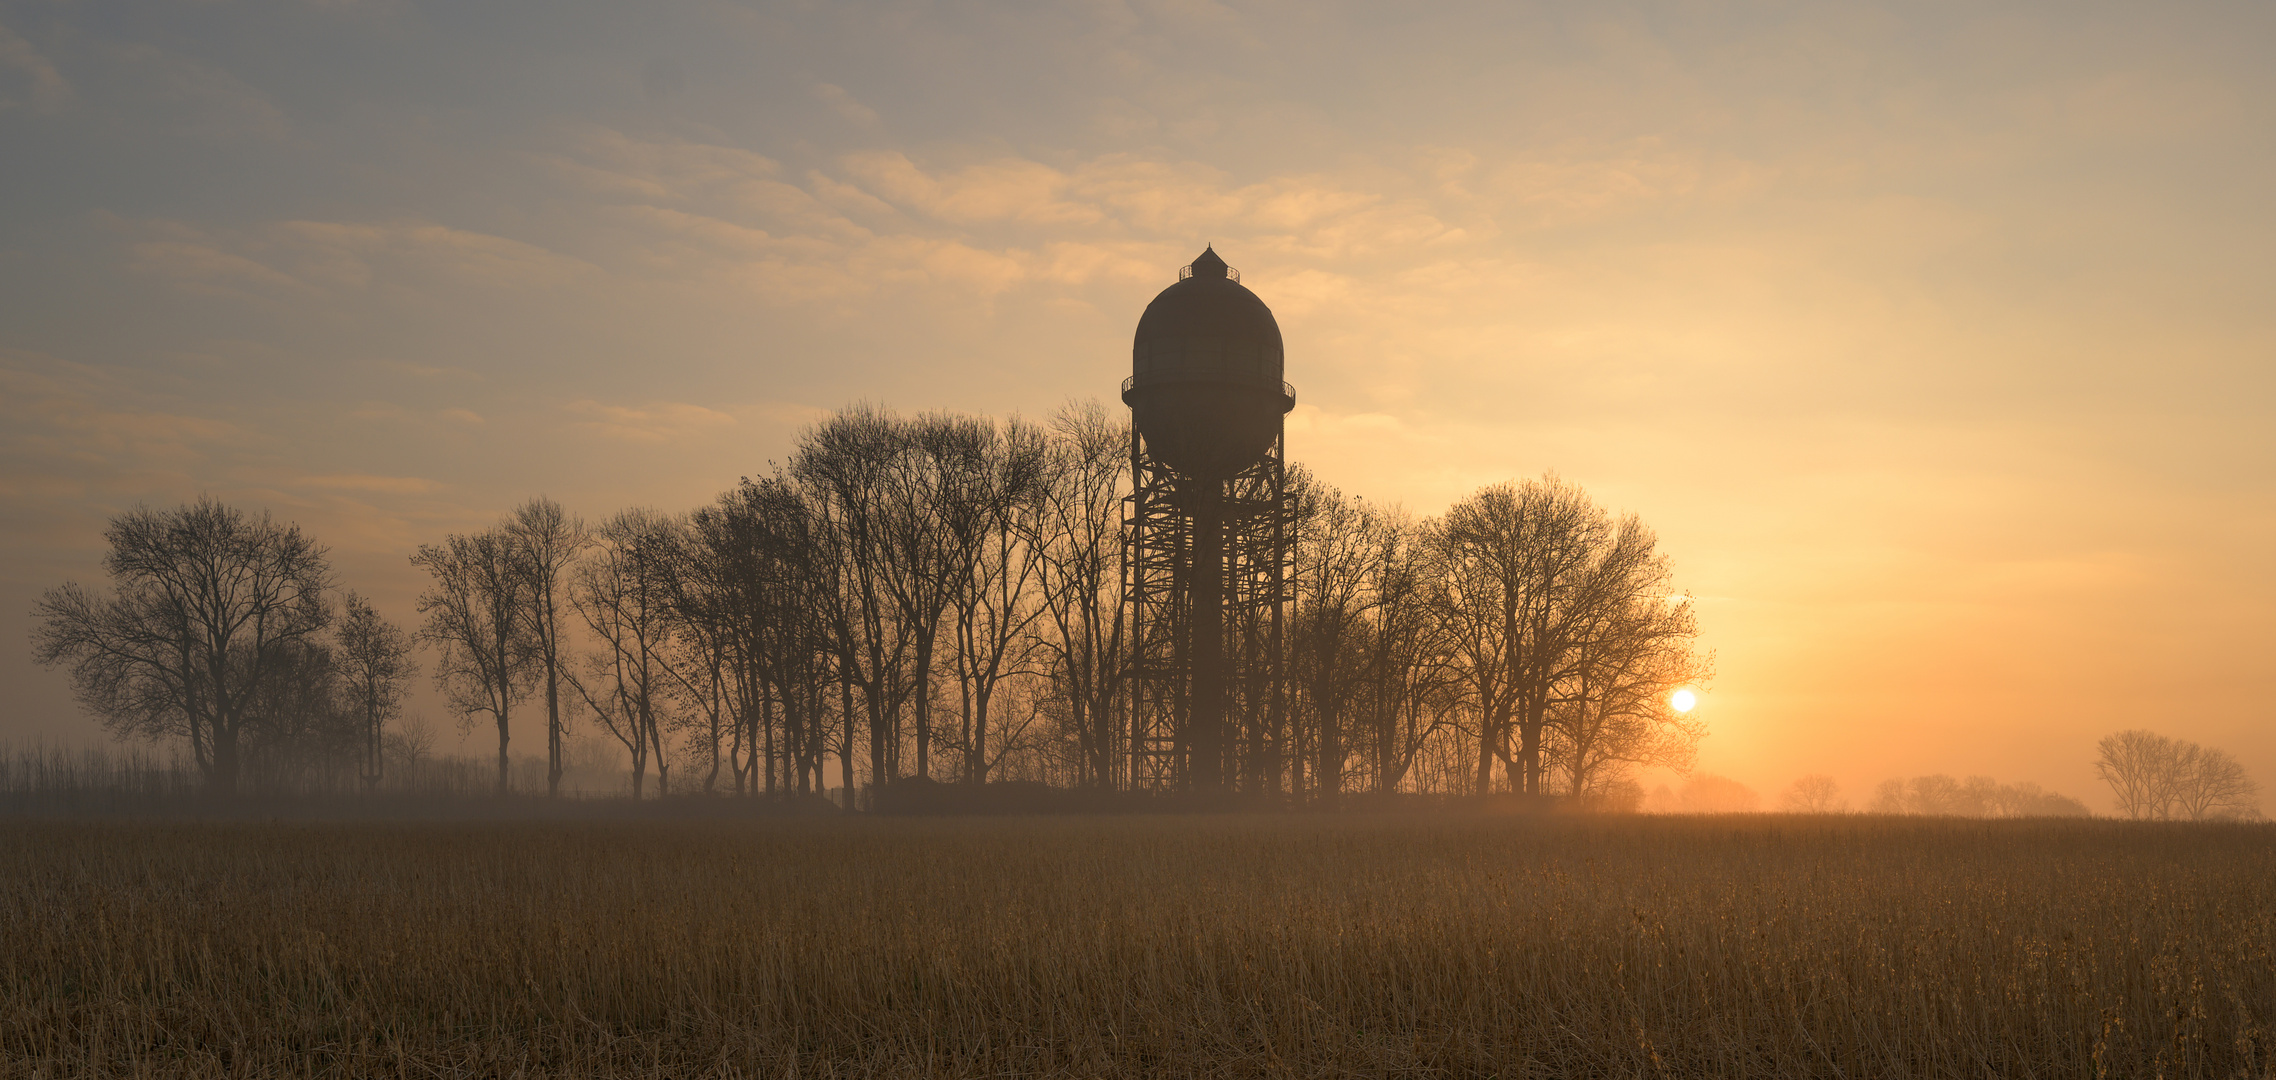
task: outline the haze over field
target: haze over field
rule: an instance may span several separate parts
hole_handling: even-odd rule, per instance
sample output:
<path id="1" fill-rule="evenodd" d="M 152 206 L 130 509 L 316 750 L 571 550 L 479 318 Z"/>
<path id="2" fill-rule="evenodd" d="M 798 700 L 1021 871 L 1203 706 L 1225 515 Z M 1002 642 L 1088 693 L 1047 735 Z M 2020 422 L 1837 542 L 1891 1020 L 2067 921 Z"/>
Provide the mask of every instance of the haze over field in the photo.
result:
<path id="1" fill-rule="evenodd" d="M 63 673 L 34 667 L 24 643 L 37 593 L 67 578 L 96 583 L 103 521 L 140 500 L 166 507 L 204 492 L 297 521 L 333 548 L 342 579 L 412 625 L 416 544 L 484 525 L 539 491 L 593 517 L 633 504 L 685 510 L 786 455 L 800 426 L 849 401 L 1039 416 L 1071 397 L 1113 398 L 1139 310 L 1209 240 L 1278 313 L 1300 402 L 1288 425 L 1292 456 L 1342 488 L 1432 514 L 1483 483 L 1553 470 L 1657 527 L 1718 659 L 1700 765 L 1772 794 L 1799 773 L 1833 773 L 1859 801 L 1879 779 L 1942 771 L 2038 782 L 2108 807 L 2090 766 L 2101 734 L 2141 726 L 2231 749 L 2263 780 L 2276 778 L 2273 426 L 2276 144 L 2275 12 L 2263 5 L 1538 6 L 1433 4 L 1427 12 L 1326 4 L 426 5 L 399 3 L 155 5 L 0 2 L 0 538 L 0 738 L 87 735 Z"/>

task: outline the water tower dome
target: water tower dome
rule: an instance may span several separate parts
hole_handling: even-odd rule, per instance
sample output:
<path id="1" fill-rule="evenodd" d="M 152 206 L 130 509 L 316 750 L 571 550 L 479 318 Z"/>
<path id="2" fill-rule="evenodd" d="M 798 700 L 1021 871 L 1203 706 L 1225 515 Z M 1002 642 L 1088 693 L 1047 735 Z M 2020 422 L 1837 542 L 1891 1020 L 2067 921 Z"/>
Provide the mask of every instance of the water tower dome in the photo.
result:
<path id="1" fill-rule="evenodd" d="M 1202 480 L 1221 480 L 1262 459 L 1278 436 L 1280 416 L 1293 408 L 1293 390 L 1284 383 L 1285 358 L 1281 332 L 1271 311 L 1212 249 L 1207 249 L 1149 304 L 1134 333 L 1132 377 L 1125 384 L 1123 399 L 1133 409 L 1133 421 L 1153 454 L 1178 472 Z"/>

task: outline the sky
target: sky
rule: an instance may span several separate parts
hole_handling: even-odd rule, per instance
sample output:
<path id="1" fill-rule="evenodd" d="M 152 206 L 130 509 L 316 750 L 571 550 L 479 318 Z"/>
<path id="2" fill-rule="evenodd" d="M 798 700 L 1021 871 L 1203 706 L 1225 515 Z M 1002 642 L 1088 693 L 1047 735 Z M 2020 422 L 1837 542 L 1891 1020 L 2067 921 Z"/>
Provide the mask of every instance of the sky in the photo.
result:
<path id="1" fill-rule="evenodd" d="M 1300 403 L 1289 419 L 1290 453 L 1342 490 L 1431 515 L 1484 484 L 1553 471 L 1655 526 L 1716 658 L 1699 766 L 1774 794 L 1802 773 L 1832 773 L 1860 803 L 1879 780 L 1937 772 L 2037 782 L 2109 807 L 2091 764 L 2099 736 L 2138 726 L 2228 749 L 2276 790 L 2276 215 L 2276 7 L 2254 3 L 1130 3 L 0 2 L 0 644 L 0 742 L 88 738 L 63 674 L 30 661 L 31 605 L 61 581 L 98 582 L 104 521 L 139 502 L 164 508 L 207 493 L 299 523 L 331 548 L 340 577 L 408 626 L 420 580 L 409 553 L 543 492 L 593 518 L 632 505 L 684 511 L 785 457 L 802 425 L 852 402 L 1036 417 L 1086 396 L 1113 402 L 1143 305 L 1209 242 L 1278 314 Z"/>

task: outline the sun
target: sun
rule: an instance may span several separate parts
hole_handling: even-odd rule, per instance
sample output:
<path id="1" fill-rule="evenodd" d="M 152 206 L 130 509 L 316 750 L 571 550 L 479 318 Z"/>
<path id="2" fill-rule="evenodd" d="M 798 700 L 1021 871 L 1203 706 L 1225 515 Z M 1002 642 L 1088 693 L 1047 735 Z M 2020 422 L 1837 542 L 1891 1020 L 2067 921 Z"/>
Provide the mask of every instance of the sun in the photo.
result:
<path id="1" fill-rule="evenodd" d="M 1697 704 L 1697 696 L 1694 691 L 1688 688 L 1676 690 L 1669 699 L 1671 707 L 1678 713 L 1687 713 L 1693 710 Z"/>

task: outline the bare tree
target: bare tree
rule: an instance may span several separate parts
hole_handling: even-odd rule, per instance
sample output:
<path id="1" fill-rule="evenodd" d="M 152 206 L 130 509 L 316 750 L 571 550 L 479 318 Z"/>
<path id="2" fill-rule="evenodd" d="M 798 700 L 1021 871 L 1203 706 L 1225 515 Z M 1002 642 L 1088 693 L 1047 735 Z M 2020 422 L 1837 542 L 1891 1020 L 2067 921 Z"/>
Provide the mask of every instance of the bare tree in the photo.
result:
<path id="1" fill-rule="evenodd" d="M 522 572 L 515 542 L 504 530 L 494 529 L 470 535 L 449 535 L 442 545 L 422 545 L 411 561 L 430 573 L 433 584 L 418 600 L 418 609 L 427 618 L 420 636 L 441 651 L 434 677 L 459 717 L 463 731 L 484 714 L 493 720 L 498 738 L 496 790 L 502 795 L 510 791 L 510 718 L 513 708 L 527 696 L 538 673 L 539 653 L 524 616 L 528 576 Z"/>
<path id="2" fill-rule="evenodd" d="M 972 444 L 973 454 L 948 458 L 942 463 L 955 471 L 951 486 L 963 494 L 943 505 L 953 555 L 949 563 L 961 724 L 959 743 L 964 752 L 963 780 L 982 784 L 1019 733 L 1013 731 L 991 755 L 990 738 L 1000 686 L 1008 679 L 1028 673 L 1027 659 L 1036 650 L 1031 630 L 1044 614 L 1036 589 L 1043 570 L 1045 487 L 1049 454 L 1043 431 L 1015 419 L 999 430 L 989 425 Z"/>
<path id="3" fill-rule="evenodd" d="M 1497 758 L 1504 764 L 1512 791 L 1544 795 L 1544 744 L 1554 703 L 1582 660 L 1581 644 L 1608 612 L 1632 601 L 1639 583 L 1651 580 L 1627 564 L 1652 557 L 1649 535 L 1633 517 L 1615 521 L 1576 487 L 1550 475 L 1540 480 L 1490 486 L 1451 508 L 1431 534 L 1435 550 L 1434 605 L 1455 647 L 1456 660 L 1478 724 L 1476 791 L 1490 791 L 1491 766 Z"/>
<path id="4" fill-rule="evenodd" d="M 1983 816 L 1970 811 L 1981 810 L 1981 796 L 1972 798 L 1962 782 L 1946 774 L 1933 774 L 1905 780 L 1888 780 L 1878 786 L 1870 809 L 1877 813 L 1906 814 L 1926 816 Z"/>
<path id="5" fill-rule="evenodd" d="M 1491 791 L 1491 767 L 1497 753 L 1506 758 L 1509 721 L 1517 710 L 1517 672 L 1526 640 L 1521 620 L 1527 595 L 1526 562 L 1522 555 L 1527 531 L 1515 491 L 1506 485 L 1478 493 L 1432 524 L 1429 541 L 1433 563 L 1425 576 L 1435 619 L 1448 643 L 1450 669 L 1457 675 L 1467 710 L 1475 721 L 1476 762 L 1472 788 L 1483 796 Z"/>
<path id="6" fill-rule="evenodd" d="M 988 518 L 985 449 L 994 434 L 993 426 L 976 418 L 934 413 L 893 426 L 897 433 L 884 459 L 880 535 L 885 545 L 877 579 L 892 599 L 900 626 L 910 645 L 917 776 L 929 779 L 934 726 L 931 716 L 936 651 L 945 615 L 958 594 L 969 590 L 978 544 Z"/>
<path id="7" fill-rule="evenodd" d="M 1575 603 L 1577 632 L 1570 638 L 1571 655 L 1551 702 L 1552 760 L 1567 779 L 1568 795 L 1597 795 L 1637 766 L 1658 766 L 1688 773 L 1705 730 L 1702 722 L 1672 707 L 1672 694 L 1681 687 L 1702 685 L 1710 675 L 1710 662 L 1692 649 L 1698 631 L 1688 598 L 1671 595 L 1671 573 L 1651 531 L 1632 517 L 1620 521 L 1589 570 L 1589 583 Z"/>
<path id="8" fill-rule="evenodd" d="M 655 512 L 635 509 L 619 512 L 600 527 L 596 553 L 573 568 L 570 598 L 573 607 L 602 649 L 588 660 L 584 674 L 571 673 L 569 680 L 604 730 L 625 747 L 631 757 L 633 796 L 642 798 L 647 765 L 655 764 L 659 795 L 668 794 L 670 760 L 663 735 L 667 722 L 662 713 L 668 686 L 667 654 L 672 644 L 668 557 L 663 548 L 673 523 Z"/>
<path id="9" fill-rule="evenodd" d="M 729 718 L 727 755 L 738 792 L 776 792 L 778 783 L 807 785 L 825 739 L 813 729 L 825 678 L 817 653 L 828 646 L 819 630 L 821 617 L 809 598 L 812 576 L 826 572 L 812 548 L 809 510 L 795 485 L 779 475 L 743 482 L 688 518 L 669 577 L 675 628 L 684 648 L 669 669 L 685 695 L 695 700 L 710 743 L 716 748 L 721 717 Z M 704 789 L 712 791 L 717 773 L 716 751 Z M 779 714 L 782 745 L 776 741 Z"/>
<path id="10" fill-rule="evenodd" d="M 2137 729 L 2107 735 L 2098 744 L 2097 772 L 2113 790 L 2121 813 L 2136 820 L 2201 820 L 2256 816 L 2258 786 L 2227 752 Z"/>
<path id="11" fill-rule="evenodd" d="M 665 658 L 665 669 L 706 760 L 705 793 L 716 791 L 723 749 L 738 795 L 756 785 L 760 742 L 751 726 L 761 718 L 746 702 L 763 696 L 754 690 L 759 678 L 750 634 L 763 627 L 766 616 L 752 608 L 756 588 L 751 549 L 731 492 L 718 505 L 702 508 L 683 520 L 673 520 L 652 543 L 668 600 L 669 636 L 680 646 Z"/>
<path id="12" fill-rule="evenodd" d="M 547 718 L 548 796 L 558 796 L 564 765 L 564 727 L 560 690 L 565 655 L 562 634 L 565 625 L 562 575 L 590 540 L 583 522 L 550 499 L 539 495 L 512 511 L 503 527 L 512 544 L 517 570 L 523 578 L 520 615 L 530 636 L 543 685 Z"/>
<path id="13" fill-rule="evenodd" d="M 899 708 L 908 695 L 910 680 L 905 677 L 912 636 L 903 625 L 886 579 L 897 573 L 886 505 L 890 490 L 889 464 L 905 441 L 899 422 L 882 411 L 864 406 L 843 411 L 804 434 L 790 469 L 813 503 L 820 558 L 833 577 L 823 595 L 850 741 L 853 693 L 862 695 L 870 746 L 869 783 L 878 785 L 896 775 L 899 763 Z"/>
<path id="14" fill-rule="evenodd" d="M 828 613 L 840 610 L 839 571 L 825 561 L 828 550 L 814 505 L 790 480 L 779 475 L 742 488 L 747 533 L 753 548 L 749 647 L 756 660 L 761 720 L 779 712 L 783 736 L 779 767 L 768 769 L 768 789 L 773 791 L 778 771 L 784 786 L 800 793 L 825 789 L 824 759 L 837 737 L 842 785 L 852 792 L 853 710 L 847 709 L 843 725 L 828 724 L 827 686 L 835 637 Z M 776 760 L 773 737 L 765 737 L 768 760 Z"/>
<path id="15" fill-rule="evenodd" d="M 1344 789 L 1345 765 L 1352 753 L 1347 739 L 1348 707 L 1366 676 L 1361 655 L 1365 625 L 1375 600 L 1369 588 L 1377 559 L 1383 556 L 1382 522 L 1373 508 L 1292 468 L 1290 486 L 1297 491 L 1299 503 L 1294 575 L 1298 599 L 1289 636 L 1292 669 L 1295 674 L 1297 768 L 1310 775 L 1301 786 L 1315 801 L 1332 802 Z"/>
<path id="16" fill-rule="evenodd" d="M 2258 817 L 2258 785 L 2246 773 L 2241 763 L 2224 751 L 2190 744 L 2184 755 L 2180 774 L 2174 786 L 2174 807 L 2176 815 L 2193 821 Z"/>
<path id="17" fill-rule="evenodd" d="M 1987 776 L 1971 776 L 1961 781 L 1943 773 L 1911 778 L 1888 780 L 1879 785 L 1868 809 L 1874 813 L 1981 818 L 2022 817 L 2083 817 L 2089 813 L 2084 804 L 2068 796 L 2046 791 L 2034 783 L 2003 784 Z"/>
<path id="18" fill-rule="evenodd" d="M 762 649 L 748 640 L 769 630 L 774 613 L 749 605 L 756 584 L 745 580 L 749 569 L 743 553 L 717 550 L 706 544 L 692 517 L 658 517 L 642 541 L 643 552 L 657 577 L 656 593 L 663 598 L 665 648 L 659 657 L 669 684 L 665 693 L 680 706 L 670 710 L 694 766 L 703 769 L 702 792 L 716 793 L 723 763 L 734 773 L 738 793 L 757 777 L 755 768 L 764 763 L 770 785 L 774 775 L 772 705 L 764 664 L 753 654 Z"/>
<path id="19" fill-rule="evenodd" d="M 1419 542 L 1429 533 L 1400 512 L 1379 514 L 1375 551 L 1368 557 L 1368 590 L 1372 603 L 1360 665 L 1366 676 L 1370 768 L 1373 790 L 1379 794 L 1397 792 L 1430 741 L 1451 730 L 1461 697 L 1450 636 L 1431 606 L 1429 549 Z"/>
<path id="20" fill-rule="evenodd" d="M 413 715 L 399 722 L 395 731 L 388 733 L 383 739 L 383 752 L 400 767 L 414 765 L 429 757 L 433 749 L 434 735 L 430 725 L 421 716 Z"/>
<path id="21" fill-rule="evenodd" d="M 1993 807 L 1994 816 L 2007 817 L 2085 817 L 2091 814 L 2084 803 L 2072 797 L 2055 792 L 2047 791 L 2031 781 L 2010 785 L 2000 785 L 1996 792 Z"/>
<path id="22" fill-rule="evenodd" d="M 352 708 L 333 650 L 319 638 L 299 640 L 278 651 L 271 672 L 246 699 L 240 746 L 245 773 L 260 785 L 282 791 L 297 783 L 321 790 L 350 788 L 356 771 L 362 719 Z"/>
<path id="23" fill-rule="evenodd" d="M 2144 730 L 2132 729 L 2105 736 L 2098 744 L 2097 774 L 2111 787 L 2122 815 L 2137 820 L 2170 818 L 2176 796 L 2175 785 L 2181 766 L 2183 745 L 2173 739 Z"/>
<path id="24" fill-rule="evenodd" d="M 324 597 L 332 582 L 325 550 L 293 527 L 204 498 L 164 514 L 141 507 L 113 519 L 104 533 L 111 549 L 103 562 L 114 588 L 108 597 L 71 582 L 45 593 L 35 607 L 34 656 L 43 665 L 69 664 L 76 698 L 117 735 L 145 738 L 185 737 L 209 789 L 233 793 L 242 765 L 241 742 L 255 699 L 283 665 L 321 633 L 330 619 Z"/>
<path id="25" fill-rule="evenodd" d="M 400 629 L 378 614 L 366 599 L 351 591 L 344 597 L 343 612 L 336 631 L 333 655 L 353 711 L 361 721 L 363 759 L 362 778 L 367 790 L 375 788 L 383 777 L 385 761 L 385 724 L 399 715 L 408 680 L 417 673 L 417 664 L 411 653 L 411 639 Z"/>
<path id="26" fill-rule="evenodd" d="M 1123 686 L 1125 614 L 1120 575 L 1121 539 L 1120 516 L 1129 434 L 1126 425 L 1110 420 L 1096 400 L 1065 406 L 1051 421 L 1051 457 L 1046 470 L 1045 493 L 1034 524 L 1039 534 L 1030 540 L 1041 557 L 1041 604 L 1051 628 L 1040 645 L 1050 657 L 1049 668 L 1066 701 L 1069 729 L 1075 737 L 1082 782 L 1105 788 L 1115 787 L 1121 758 L 1116 706 Z"/>
<path id="27" fill-rule="evenodd" d="M 1830 776 L 1822 774 L 1810 774 L 1797 779 L 1780 798 L 1781 808 L 1787 812 L 1805 814 L 1822 814 L 1839 813 L 1847 808 L 1847 802 L 1840 797 L 1840 785 Z"/>
<path id="28" fill-rule="evenodd" d="M 1094 404 L 1063 409 L 1047 430 L 946 414 L 905 420 L 866 405 L 843 411 L 804 433 L 788 465 L 592 564 L 647 579 L 594 608 L 598 587 L 571 590 L 608 652 L 606 670 L 578 668 L 578 695 L 645 763 L 688 754 L 712 791 L 726 763 L 739 793 L 822 790 L 825 756 L 837 752 L 849 810 L 861 804 L 854 753 L 866 727 L 868 784 L 931 774 L 936 752 L 957 755 L 956 775 L 978 784 L 998 775 L 1110 787 L 1125 780 L 1128 736 L 1118 709 L 1128 674 L 1120 529 L 1129 435 Z M 1688 600 L 1673 593 L 1654 536 L 1634 518 L 1611 515 L 1555 476 L 1483 489 L 1437 522 L 1418 523 L 1312 483 L 1294 472 L 1297 546 L 1286 621 L 1269 632 L 1288 647 L 1286 679 L 1248 686 L 1244 784 L 1328 801 L 1349 790 L 1489 790 L 1605 796 L 1639 765 L 1687 766 L 1701 726 L 1670 708 L 1669 690 L 1707 676 Z M 560 624 L 545 615 L 545 558 L 526 559 L 519 603 L 539 671 L 559 667 Z M 539 499 L 511 522 L 517 552 L 575 550 L 574 521 Z M 559 703 L 549 709 L 549 742 L 560 739 Z"/>

